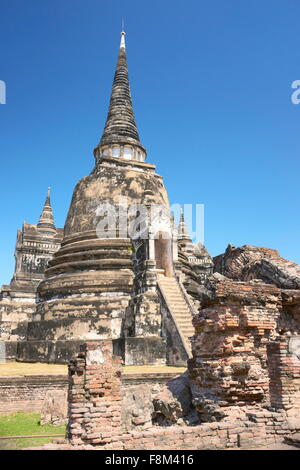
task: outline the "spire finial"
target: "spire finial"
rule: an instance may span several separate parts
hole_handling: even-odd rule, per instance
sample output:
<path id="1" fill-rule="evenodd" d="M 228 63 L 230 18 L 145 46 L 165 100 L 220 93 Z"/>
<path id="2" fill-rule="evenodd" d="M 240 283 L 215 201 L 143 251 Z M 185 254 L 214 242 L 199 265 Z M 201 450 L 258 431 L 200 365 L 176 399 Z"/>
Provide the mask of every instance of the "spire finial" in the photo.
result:
<path id="1" fill-rule="evenodd" d="M 122 27 L 121 36 L 120 49 L 124 49 L 124 50 L 126 49 L 125 42 L 125 36 L 126 34 L 124 30 L 124 19 L 122 19 Z"/>
<path id="2" fill-rule="evenodd" d="M 45 206 L 46 205 L 50 206 L 51 205 L 50 200 L 50 195 L 51 189 L 52 188 L 48 187 L 47 194 L 45 202 Z"/>

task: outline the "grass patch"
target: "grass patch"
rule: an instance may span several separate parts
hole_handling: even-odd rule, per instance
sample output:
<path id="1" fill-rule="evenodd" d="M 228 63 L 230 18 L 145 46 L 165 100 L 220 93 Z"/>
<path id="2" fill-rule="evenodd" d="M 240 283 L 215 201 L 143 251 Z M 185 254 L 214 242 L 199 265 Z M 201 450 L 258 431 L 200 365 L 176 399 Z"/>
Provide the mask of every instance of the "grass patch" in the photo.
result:
<path id="1" fill-rule="evenodd" d="M 65 434 L 66 425 L 61 426 L 40 425 L 40 413 L 30 413 L 19 411 L 19 412 L 2 415 L 0 415 L 0 436 L 34 435 L 45 434 Z M 0 449 L 20 449 L 28 447 L 33 447 L 42 445 L 46 443 L 50 443 L 54 438 L 51 437 L 47 438 L 26 438 L 10 440 L 0 440 Z"/>

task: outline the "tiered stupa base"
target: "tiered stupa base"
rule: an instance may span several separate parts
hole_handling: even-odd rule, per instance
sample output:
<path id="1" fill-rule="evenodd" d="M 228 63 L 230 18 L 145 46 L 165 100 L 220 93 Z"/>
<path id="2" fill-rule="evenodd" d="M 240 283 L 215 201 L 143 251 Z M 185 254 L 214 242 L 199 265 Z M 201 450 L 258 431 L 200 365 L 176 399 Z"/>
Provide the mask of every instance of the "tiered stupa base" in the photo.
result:
<path id="1" fill-rule="evenodd" d="M 80 344 L 88 340 L 113 339 L 117 354 L 121 356 L 126 364 L 165 364 L 165 341 L 157 335 L 152 334 L 148 337 L 128 337 L 128 319 L 133 317 L 134 296 L 132 298 L 134 276 L 132 262 L 132 245 L 130 239 L 97 239 L 91 233 L 65 239 L 60 250 L 51 262 L 45 279 L 39 286 L 39 295 L 41 299 L 32 320 L 28 325 L 27 341 L 21 341 L 18 345 L 18 361 L 66 363 L 79 351 Z"/>

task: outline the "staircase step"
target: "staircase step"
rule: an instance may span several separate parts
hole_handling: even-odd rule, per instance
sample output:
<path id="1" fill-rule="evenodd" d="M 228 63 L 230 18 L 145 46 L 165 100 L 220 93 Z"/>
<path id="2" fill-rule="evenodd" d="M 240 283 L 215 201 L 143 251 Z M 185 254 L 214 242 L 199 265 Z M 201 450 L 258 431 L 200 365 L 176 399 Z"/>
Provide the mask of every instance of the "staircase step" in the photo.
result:
<path id="1" fill-rule="evenodd" d="M 187 318 L 193 319 L 192 318 L 192 317 L 189 311 L 188 311 L 181 309 L 177 309 L 170 307 L 172 308 L 172 312 L 177 315 L 183 315 Z"/>
<path id="2" fill-rule="evenodd" d="M 183 323 L 184 323 L 188 324 L 192 326 L 192 318 L 185 314 L 179 313 L 181 314 L 175 313 L 173 312 L 174 317 Z"/>
<path id="3" fill-rule="evenodd" d="M 191 329 L 193 329 L 193 326 L 191 321 L 186 320 L 186 319 L 175 316 L 174 318 L 176 318 L 177 323 L 181 324 L 181 325 L 189 327 Z"/>
<path id="4" fill-rule="evenodd" d="M 190 313 L 190 311 L 186 305 L 182 303 L 180 303 L 180 304 L 173 301 L 169 301 L 169 299 L 167 299 L 168 303 L 170 306 L 171 307 L 177 310 L 185 311 L 186 312 Z"/>
<path id="5" fill-rule="evenodd" d="M 185 303 L 181 302 L 174 302 L 170 301 L 169 303 L 173 304 L 173 306 L 180 309 L 184 309 L 184 311 L 190 312 L 189 308 L 188 307 Z"/>
<path id="6" fill-rule="evenodd" d="M 172 293 L 173 295 L 177 294 L 177 295 L 182 297 L 181 293 L 179 292 L 178 291 L 178 290 L 173 288 L 173 287 L 164 286 L 165 289 L 167 293 Z"/>
<path id="7" fill-rule="evenodd" d="M 183 294 L 177 280 L 174 278 L 159 277 L 159 283 L 164 297 L 170 310 L 170 312 L 176 322 L 179 332 L 185 340 L 185 344 L 190 356 L 191 354 L 191 346 L 189 340 L 190 337 L 194 336 L 194 329 L 192 323 L 192 319 L 193 317 Z"/>
<path id="8" fill-rule="evenodd" d="M 177 292 L 173 292 L 169 290 L 166 289 L 165 292 L 166 290 L 166 295 L 169 296 L 171 296 L 177 298 L 183 298 L 182 295 L 178 294 Z"/>
<path id="9" fill-rule="evenodd" d="M 178 312 L 174 313 L 173 311 L 175 317 L 181 320 L 182 321 L 186 322 L 192 325 L 192 317 L 191 317 L 184 313 L 176 313 Z"/>
<path id="10" fill-rule="evenodd" d="M 166 297 L 169 299 L 174 299 L 174 301 L 180 301 L 185 303 L 185 302 L 182 296 L 175 296 L 171 294 L 167 293 L 166 292 Z"/>
<path id="11" fill-rule="evenodd" d="M 173 284 L 163 284 L 163 286 L 167 289 L 177 290 L 176 288 L 177 286 Z"/>
<path id="12" fill-rule="evenodd" d="M 191 319 L 184 317 L 179 317 L 176 315 L 173 316 L 177 319 L 175 320 L 179 321 L 181 324 L 189 326 L 191 328 L 193 328 L 192 321 Z"/>
<path id="13" fill-rule="evenodd" d="M 179 304 L 186 306 L 184 307 L 188 308 L 187 305 L 182 297 L 175 298 L 172 296 L 167 295 L 166 297 L 168 301 L 170 301 L 176 304 L 181 303 Z"/>
<path id="14" fill-rule="evenodd" d="M 188 318 L 187 317 L 174 315 L 174 316 L 178 322 L 179 321 L 181 324 L 188 325 L 192 328 L 193 328 L 192 324 L 192 320 Z"/>
<path id="15" fill-rule="evenodd" d="M 191 331 L 194 331 L 193 327 L 189 324 L 188 323 L 184 323 L 177 321 L 177 320 L 176 318 L 177 323 L 185 330 L 187 329 Z"/>
<path id="16" fill-rule="evenodd" d="M 170 307 L 175 311 L 179 313 L 179 312 L 183 312 L 189 314 L 189 316 L 191 316 L 190 311 L 186 308 L 185 308 L 178 306 L 173 305 L 175 304 L 169 303 Z"/>
<path id="17" fill-rule="evenodd" d="M 193 328 L 192 323 L 192 319 L 190 318 L 186 318 L 188 317 L 174 315 L 175 318 L 183 324 L 188 325 L 192 328 Z"/>

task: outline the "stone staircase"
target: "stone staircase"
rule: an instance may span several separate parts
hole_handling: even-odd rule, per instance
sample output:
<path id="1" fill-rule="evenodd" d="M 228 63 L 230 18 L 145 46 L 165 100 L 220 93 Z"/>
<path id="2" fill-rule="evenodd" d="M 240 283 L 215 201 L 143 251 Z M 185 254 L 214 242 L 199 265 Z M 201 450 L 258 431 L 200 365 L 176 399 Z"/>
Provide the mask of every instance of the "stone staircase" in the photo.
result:
<path id="1" fill-rule="evenodd" d="M 176 326 L 188 356 L 191 357 L 191 346 L 189 338 L 194 335 L 194 329 L 192 323 L 192 313 L 185 299 L 180 286 L 176 278 L 160 276 L 158 280 L 158 284 L 166 304 Z"/>

